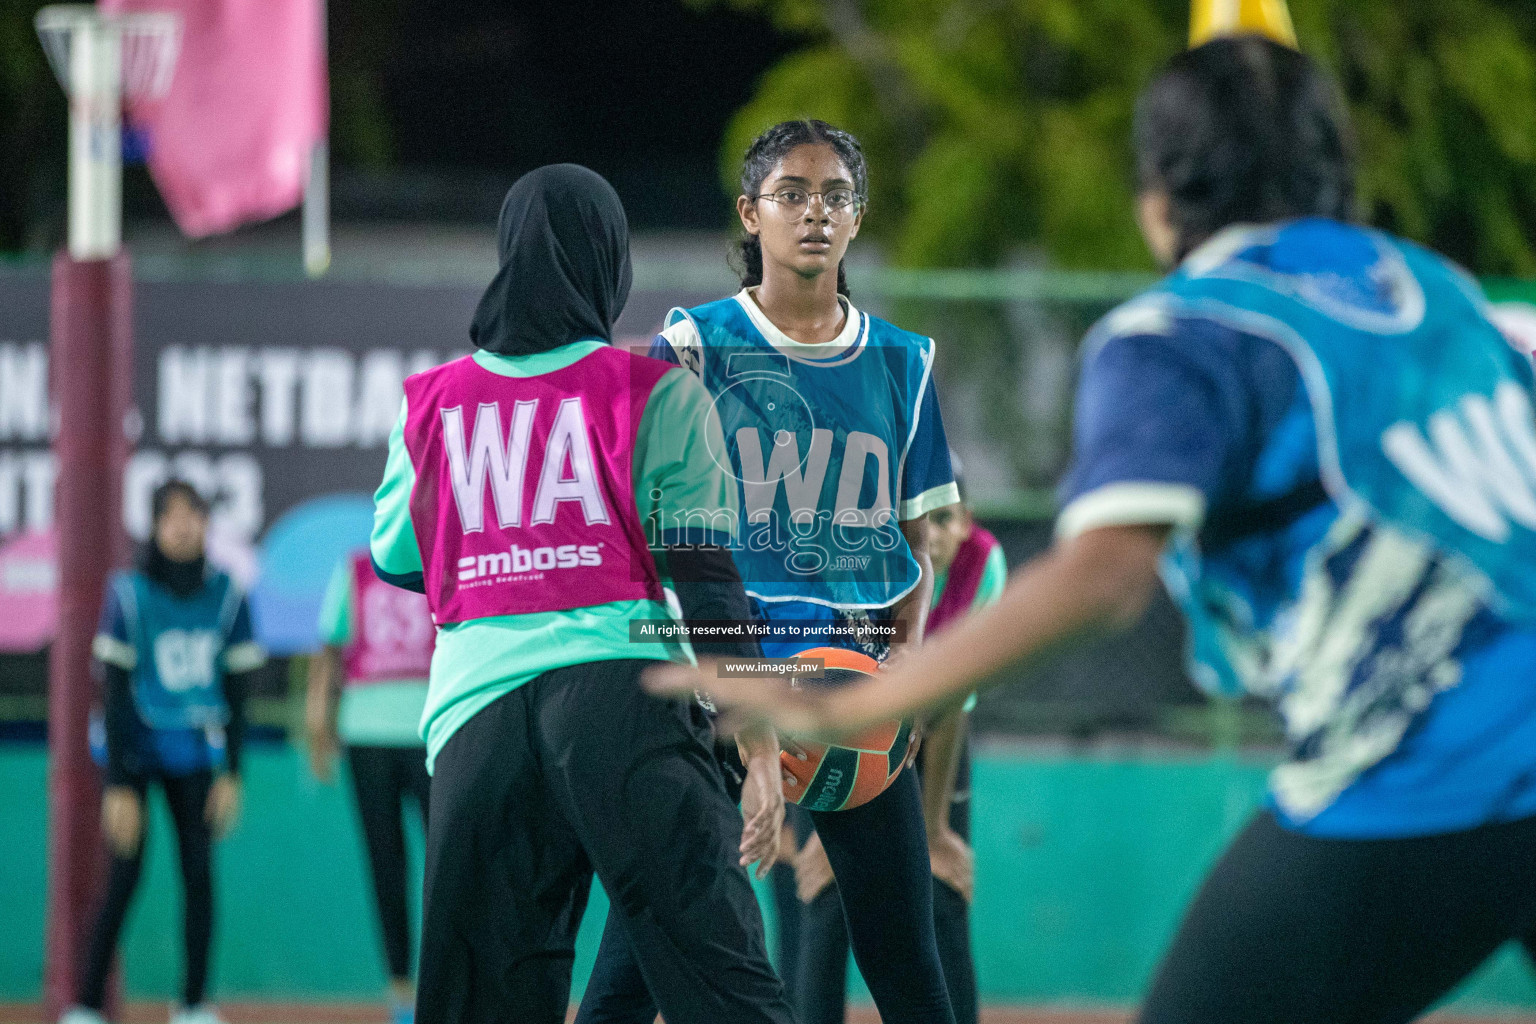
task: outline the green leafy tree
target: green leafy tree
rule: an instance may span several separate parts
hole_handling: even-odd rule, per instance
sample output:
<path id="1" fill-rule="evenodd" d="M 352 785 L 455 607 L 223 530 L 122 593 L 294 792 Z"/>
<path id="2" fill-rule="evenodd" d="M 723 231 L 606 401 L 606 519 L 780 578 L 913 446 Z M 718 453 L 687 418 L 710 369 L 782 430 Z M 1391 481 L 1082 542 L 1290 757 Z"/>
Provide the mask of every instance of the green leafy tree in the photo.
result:
<path id="1" fill-rule="evenodd" d="M 724 178 L 734 185 L 739 158 L 754 133 L 784 117 L 818 116 L 850 129 L 864 140 L 873 169 L 871 230 L 883 238 L 895 262 L 910 266 L 988 265 L 1023 246 L 1041 245 L 1060 267 L 1145 269 L 1151 265 L 1131 220 L 1132 184 L 1129 138 L 1134 97 L 1164 61 L 1186 44 L 1188 0 L 689 0 L 699 6 L 724 5 L 760 11 L 810 42 L 769 70 L 723 141 Z M 1441 249 L 1483 274 L 1536 275 L 1536 3 L 1525 0 L 1295 0 L 1291 10 L 1303 48 L 1334 70 L 1350 103 L 1359 143 L 1361 211 L 1365 219 Z"/>
<path id="2" fill-rule="evenodd" d="M 33 26 L 33 19 L 45 0 L 0 0 L 0 143 L 0 252 L 21 250 L 33 242 L 34 210 L 51 199 L 62 207 L 66 102 L 51 73 Z M 41 178 L 50 166 L 55 167 L 60 180 L 53 186 Z"/>

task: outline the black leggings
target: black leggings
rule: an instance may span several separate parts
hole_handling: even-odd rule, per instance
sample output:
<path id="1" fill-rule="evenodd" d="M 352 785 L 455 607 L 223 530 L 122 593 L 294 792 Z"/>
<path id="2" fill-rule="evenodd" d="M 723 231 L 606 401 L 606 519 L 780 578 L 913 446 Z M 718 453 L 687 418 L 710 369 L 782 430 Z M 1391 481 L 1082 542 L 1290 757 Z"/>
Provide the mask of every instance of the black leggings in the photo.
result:
<path id="1" fill-rule="evenodd" d="M 1285 829 L 1267 811 L 1258 814 L 1230 846 L 1202 885 L 1163 961 L 1139 1017 L 1140 1024 L 1208 1024 L 1217 1020 L 1256 1024 L 1397 1024 L 1415 1019 L 1472 972 L 1505 941 L 1531 936 L 1536 923 L 1536 818 L 1436 836 L 1377 840 L 1322 840 Z"/>
<path id="2" fill-rule="evenodd" d="M 799 910 L 800 948 L 792 990 L 801 1024 L 842 1024 L 846 1018 L 847 969 L 849 942 L 840 886 L 835 882 Z M 937 879 L 932 880 L 933 918 L 938 955 L 956 1024 L 976 1024 L 978 1017 L 978 994 L 970 937 L 969 905 L 961 894 Z M 969 755 L 968 743 L 962 752 L 949 819 L 950 827 L 968 841 L 970 837 Z"/>
<path id="3" fill-rule="evenodd" d="M 653 1024 L 658 1014 L 619 916 L 610 910 L 606 918 L 600 945 L 574 1024 Z M 776 969 L 787 993 L 793 993 L 796 964 L 800 953 L 799 912 L 793 868 L 785 862 L 774 866 L 770 877 L 778 924 Z M 715 754 L 728 795 L 735 804 L 740 802 L 741 777 L 745 770 L 735 752 L 734 743 L 716 744 Z M 809 829 L 809 819 L 795 805 L 788 805 L 784 829 L 790 829 L 798 816 Z"/>
<path id="4" fill-rule="evenodd" d="M 416 1019 L 421 1024 L 564 1023 L 567 1012 L 575 938 L 595 870 L 646 984 L 669 1024 L 792 1024 L 793 1017 L 767 957 L 761 917 L 746 872 L 735 863 L 739 818 L 714 761 L 709 725 L 696 705 L 650 699 L 640 689 L 639 676 L 652 662 L 620 659 L 548 671 L 479 710 L 447 742 L 437 756 L 427 840 L 425 906 Z"/>
<path id="5" fill-rule="evenodd" d="M 817 922 L 833 917 L 838 903 L 853 955 L 885 1024 L 955 1024 L 938 950 L 934 917 L 933 888 L 917 773 L 905 770 L 883 794 L 862 807 L 836 812 L 810 813 L 838 882 L 834 891 L 820 893 L 818 899 L 830 899 L 834 913 L 817 916 L 814 901 L 802 916 L 797 1009 L 806 1022 L 817 1020 L 815 1007 L 807 1005 L 823 966 L 824 941 L 817 933 Z M 846 981 L 846 953 L 837 962 L 839 1001 Z"/>
<path id="6" fill-rule="evenodd" d="M 184 890 L 185 975 L 182 998 L 183 1006 L 196 1006 L 204 1000 L 213 920 L 211 854 L 212 836 L 204 814 L 213 777 L 206 769 L 189 775 L 159 779 L 175 826 Z M 143 810 L 140 846 L 131 857 L 112 856 L 106 894 L 98 914 L 87 951 L 77 995 L 78 1004 L 98 1011 L 103 1007 L 106 982 L 123 923 L 141 875 L 149 823 L 146 784 L 136 784 Z"/>
<path id="7" fill-rule="evenodd" d="M 802 944 L 801 927 L 802 915 L 793 863 L 786 860 L 776 863 L 770 872 L 769 880 L 777 927 L 777 958 L 776 967 L 788 991 L 793 995 L 797 990 Z M 790 803 L 786 808 L 786 816 L 783 828 L 794 833 L 798 838 L 803 830 L 807 833 L 810 827 L 807 813 Z"/>
<path id="8" fill-rule="evenodd" d="M 411 976 L 410 937 L 406 880 L 407 870 L 402 816 L 407 795 L 416 798 L 423 823 L 427 820 L 431 779 L 425 768 L 425 751 L 419 747 L 347 746 L 347 751 L 358 813 L 366 845 L 377 910 L 390 975 L 393 980 L 406 980 Z"/>
<path id="9" fill-rule="evenodd" d="M 825 982 L 831 957 L 835 957 L 836 1020 L 841 1021 L 849 945 L 885 1024 L 955 1024 L 937 946 L 931 873 L 916 772 L 905 771 L 891 787 L 870 803 L 852 810 L 811 814 L 835 874 L 843 883 L 820 894 L 821 915 L 806 907 L 798 922 L 800 945 L 795 970 L 786 972 L 797 989 L 793 1002 L 802 1021 L 826 1020 L 827 1009 L 808 1007 L 805 1001 L 829 990 Z M 630 952 L 610 917 L 576 1024 L 637 1024 L 654 1020 L 654 1005 L 636 983 L 638 975 Z M 830 919 L 837 924 L 841 945 L 834 951 L 818 928 Z M 739 819 L 731 835 L 739 835 Z"/>

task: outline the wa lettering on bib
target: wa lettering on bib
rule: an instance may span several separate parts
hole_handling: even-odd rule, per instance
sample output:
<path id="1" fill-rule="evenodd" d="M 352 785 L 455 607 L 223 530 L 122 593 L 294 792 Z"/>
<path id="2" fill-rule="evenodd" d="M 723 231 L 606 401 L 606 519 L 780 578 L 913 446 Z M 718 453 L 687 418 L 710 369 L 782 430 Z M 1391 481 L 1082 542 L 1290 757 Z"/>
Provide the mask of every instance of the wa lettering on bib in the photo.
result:
<path id="1" fill-rule="evenodd" d="M 559 370 L 531 377 L 505 377 L 466 357 L 407 379 L 405 443 L 417 475 L 410 504 L 433 618 L 439 625 L 484 617 L 564 610 L 621 600 L 662 599 L 658 574 L 646 544 L 633 493 L 632 457 L 641 416 L 652 391 L 670 365 L 606 346 Z"/>

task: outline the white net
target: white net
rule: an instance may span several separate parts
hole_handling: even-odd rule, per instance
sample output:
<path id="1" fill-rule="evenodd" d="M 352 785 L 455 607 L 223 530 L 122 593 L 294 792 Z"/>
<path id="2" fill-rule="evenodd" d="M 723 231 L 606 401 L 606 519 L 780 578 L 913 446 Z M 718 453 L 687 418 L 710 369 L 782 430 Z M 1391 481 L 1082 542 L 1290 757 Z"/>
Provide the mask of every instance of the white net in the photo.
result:
<path id="1" fill-rule="evenodd" d="M 61 4 L 43 8 L 36 17 L 35 26 L 52 68 L 67 94 L 74 94 L 72 49 L 82 32 L 101 32 L 119 41 L 121 98 L 125 106 L 162 97 L 168 90 L 173 77 L 181 39 L 181 22 L 177 15 L 167 12 L 146 12 L 126 14 L 106 14 L 87 4 Z"/>

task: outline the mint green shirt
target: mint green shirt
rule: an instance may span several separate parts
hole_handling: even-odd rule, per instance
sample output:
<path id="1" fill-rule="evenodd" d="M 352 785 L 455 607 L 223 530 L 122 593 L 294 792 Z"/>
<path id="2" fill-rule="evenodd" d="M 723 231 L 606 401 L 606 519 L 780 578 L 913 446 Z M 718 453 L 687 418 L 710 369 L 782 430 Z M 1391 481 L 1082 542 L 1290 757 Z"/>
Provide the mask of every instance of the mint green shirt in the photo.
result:
<path id="1" fill-rule="evenodd" d="M 1006 558 L 999 544 L 989 554 L 983 568 L 983 572 L 967 614 L 971 613 L 997 602 L 1006 586 L 1007 576 Z M 941 600 L 947 577 L 947 571 L 935 575 L 934 589 L 930 609 L 936 609 Z M 967 714 L 974 709 L 977 699 L 973 692 L 962 707 Z"/>
<path id="2" fill-rule="evenodd" d="M 440 627 L 421 727 L 430 771 L 438 752 L 464 722 L 493 701 L 544 672 L 574 664 L 621 659 L 692 660 L 692 653 L 684 641 L 629 642 L 629 621 L 636 618 L 673 618 L 663 603 L 640 598 L 560 611 L 477 619 Z M 642 523 L 657 514 L 663 522 L 686 521 L 689 511 L 727 509 L 730 515 L 715 517 L 722 531 L 734 535 L 737 508 L 734 482 L 711 454 L 725 449 L 709 394 L 695 377 L 678 367 L 665 374 L 655 386 L 642 413 L 632 462 L 637 510 Z M 391 436 L 384 478 L 376 493 L 371 550 L 375 563 L 386 573 L 405 575 L 422 571 L 422 562 L 410 516 L 409 501 L 416 474 L 404 445 L 405 403 Z M 602 347 L 604 342 L 584 339 L 547 352 L 521 356 L 505 356 L 479 351 L 473 357 L 485 369 L 510 377 L 529 377 L 564 369 Z"/>
<path id="3" fill-rule="evenodd" d="M 343 743 L 352 746 L 408 747 L 421 745 L 420 724 L 428 693 L 428 682 L 425 678 L 374 683 L 342 689 L 338 703 L 337 734 Z M 321 642 L 336 649 L 348 646 L 356 634 L 356 589 L 351 557 L 345 557 L 333 570 L 322 602 L 319 625 Z"/>

